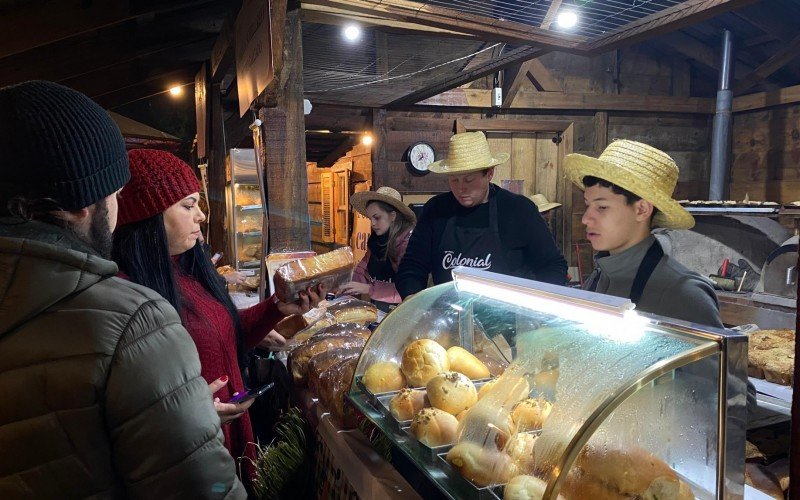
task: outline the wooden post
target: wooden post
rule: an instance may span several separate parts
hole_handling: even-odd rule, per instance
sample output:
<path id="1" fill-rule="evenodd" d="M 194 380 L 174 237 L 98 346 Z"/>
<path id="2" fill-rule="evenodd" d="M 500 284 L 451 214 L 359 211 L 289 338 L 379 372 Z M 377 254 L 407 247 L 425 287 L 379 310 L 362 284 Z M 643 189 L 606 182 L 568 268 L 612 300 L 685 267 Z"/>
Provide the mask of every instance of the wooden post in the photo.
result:
<path id="1" fill-rule="evenodd" d="M 210 112 L 209 129 L 210 142 L 207 155 L 208 161 L 208 168 L 209 228 L 209 234 L 208 243 L 214 252 L 224 252 L 220 264 L 232 263 L 235 259 L 229 246 L 228 236 L 225 222 L 228 215 L 227 210 L 226 187 L 227 180 L 226 173 L 226 152 L 223 110 L 219 82 L 211 85 L 207 101 Z"/>
<path id="2" fill-rule="evenodd" d="M 595 152 L 599 155 L 606 147 L 608 143 L 608 112 L 596 112 L 594 117 L 595 133 Z"/>
<path id="3" fill-rule="evenodd" d="M 373 189 L 383 186 L 386 182 L 388 171 L 387 148 L 387 110 L 383 108 L 372 110 L 372 134 L 373 138 L 372 149 L 372 183 Z"/>
<path id="4" fill-rule="evenodd" d="M 306 166 L 305 135 L 303 104 L 303 57 L 301 23 L 299 10 L 294 10 L 286 13 L 285 29 L 282 50 L 283 67 L 276 76 L 278 80 L 273 93 L 277 106 L 260 108 L 258 113 L 261 120 L 264 151 L 259 152 L 265 159 L 264 163 L 268 206 L 270 252 L 311 250 L 310 225 L 308 209 L 308 184 Z M 285 27 L 277 23 L 272 29 L 279 30 Z"/>

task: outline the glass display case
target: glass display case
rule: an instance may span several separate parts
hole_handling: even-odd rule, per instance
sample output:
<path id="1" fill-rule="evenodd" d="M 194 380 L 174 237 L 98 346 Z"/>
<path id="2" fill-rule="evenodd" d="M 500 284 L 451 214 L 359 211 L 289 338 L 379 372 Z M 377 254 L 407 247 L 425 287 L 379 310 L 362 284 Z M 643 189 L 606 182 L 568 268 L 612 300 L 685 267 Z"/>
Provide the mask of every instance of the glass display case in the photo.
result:
<path id="1" fill-rule="evenodd" d="M 629 300 L 459 267 L 452 282 L 430 288 L 409 298 L 383 320 L 365 346 L 348 396 L 353 405 L 378 427 L 426 475 L 450 498 L 561 498 L 565 500 L 595 498 L 702 499 L 743 498 L 747 349 L 746 336 L 726 330 L 704 327 L 637 312 Z"/>
<path id="2" fill-rule="evenodd" d="M 263 254 L 262 243 L 262 229 L 264 217 L 264 211 L 253 149 L 231 149 L 228 158 L 230 177 L 230 182 L 228 188 L 230 217 L 229 238 L 233 257 L 230 264 L 237 270 L 251 276 L 258 274 Z"/>

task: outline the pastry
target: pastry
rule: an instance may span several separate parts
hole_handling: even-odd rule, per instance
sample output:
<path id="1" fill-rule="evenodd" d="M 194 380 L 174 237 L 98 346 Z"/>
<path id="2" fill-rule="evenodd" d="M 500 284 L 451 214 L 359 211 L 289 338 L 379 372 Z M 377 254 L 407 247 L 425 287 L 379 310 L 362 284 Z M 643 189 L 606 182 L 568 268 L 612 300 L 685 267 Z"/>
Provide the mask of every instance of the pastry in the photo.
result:
<path id="1" fill-rule="evenodd" d="M 390 400 L 389 408 L 391 413 L 397 420 L 402 421 L 410 420 L 420 411 L 425 407 L 425 392 L 419 390 L 406 388 L 402 390 Z"/>
<path id="2" fill-rule="evenodd" d="M 489 382 L 482 386 L 478 394 L 479 399 L 482 399 L 490 394 L 492 403 L 509 407 L 528 397 L 530 391 L 530 387 L 526 379 L 523 377 L 512 375 L 504 375 L 499 378 Z"/>
<path id="3" fill-rule="evenodd" d="M 307 383 L 308 364 L 311 358 L 320 353 L 337 348 L 363 348 L 365 341 L 362 337 L 350 335 L 334 335 L 311 340 L 291 351 L 288 360 L 288 366 L 295 384 L 301 387 L 305 386 Z"/>
<path id="4" fill-rule="evenodd" d="M 475 380 L 489 377 L 490 373 L 486 365 L 471 353 L 459 346 L 451 346 L 447 351 L 448 359 L 450 366 L 450 370 L 464 374 L 469 378 Z"/>
<path id="5" fill-rule="evenodd" d="M 506 483 L 513 477 L 519 474 L 517 467 L 508 455 L 492 448 L 485 448 L 478 444 L 471 442 L 459 442 L 446 455 L 447 461 L 465 477 L 479 487 L 484 487 L 489 485 Z"/>
<path id="6" fill-rule="evenodd" d="M 795 340 L 793 330 L 786 329 L 782 330 L 759 330 L 749 334 L 748 353 L 748 375 L 758 378 L 763 378 L 771 382 L 786 385 L 793 385 Z"/>
<path id="7" fill-rule="evenodd" d="M 369 391 L 374 394 L 399 390 L 406 386 L 406 381 L 404 376 L 399 367 L 396 363 L 383 361 L 374 363 L 367 368 L 362 378 L 362 382 Z"/>
<path id="8" fill-rule="evenodd" d="M 458 422 L 451 414 L 435 408 L 424 408 L 413 417 L 410 429 L 411 434 L 424 444 L 430 447 L 434 447 L 446 445 L 455 442 Z"/>
<path id="9" fill-rule="evenodd" d="M 546 490 L 547 484 L 546 482 L 536 477 L 528 475 L 521 475 L 513 477 L 504 488 L 503 500 L 541 500 Z M 558 495 L 557 500 L 564 500 L 563 496 Z"/>
<path id="10" fill-rule="evenodd" d="M 441 372 L 449 371 L 449 362 L 446 350 L 439 344 L 433 340 L 425 339 L 420 339 L 410 343 L 404 352 L 402 359 L 401 369 L 409 384 L 414 387 L 422 387 L 426 385 L 429 380 Z"/>
<path id="11" fill-rule="evenodd" d="M 530 398 L 517 403 L 514 407 L 512 413 L 512 417 L 518 431 L 521 432 L 541 429 L 545 421 L 551 412 L 553 407 L 551 403 L 543 398 Z"/>
<path id="12" fill-rule="evenodd" d="M 284 264 L 277 269 L 274 276 L 275 294 L 282 302 L 292 302 L 298 299 L 300 291 L 323 284 L 326 290 L 333 290 L 351 280 L 354 266 L 353 254 L 351 247 L 342 247 L 327 253 L 313 257 L 303 258 Z"/>
<path id="13" fill-rule="evenodd" d="M 510 437 L 503 450 L 506 453 L 512 458 L 520 470 L 529 473 L 533 471 L 535 463 L 534 446 L 538 436 L 528 433 L 516 433 Z"/>
<path id="14" fill-rule="evenodd" d="M 515 432 L 512 418 L 509 412 L 502 407 L 488 404 L 483 401 L 470 408 L 467 412 L 459 421 L 458 435 L 460 441 L 470 441 L 487 447 L 493 445 L 494 449 L 500 450 L 504 448 L 509 438 Z"/>
<path id="15" fill-rule="evenodd" d="M 453 415 L 455 415 L 472 406 L 477 402 L 477 392 L 473 383 L 468 377 L 461 373 L 452 371 L 441 373 L 429 380 L 426 386 L 428 400 L 433 407 L 443 410 Z"/>

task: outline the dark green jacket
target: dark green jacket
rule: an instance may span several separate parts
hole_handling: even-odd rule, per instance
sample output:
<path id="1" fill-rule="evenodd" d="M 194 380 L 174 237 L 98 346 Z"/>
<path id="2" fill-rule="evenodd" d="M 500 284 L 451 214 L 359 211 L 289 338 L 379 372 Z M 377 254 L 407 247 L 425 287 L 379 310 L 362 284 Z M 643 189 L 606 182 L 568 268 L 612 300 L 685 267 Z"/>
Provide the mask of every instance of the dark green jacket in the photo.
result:
<path id="1" fill-rule="evenodd" d="M 117 265 L 96 255 L 68 231 L 49 224 L 34 222 L 12 224 L 8 218 L 0 220 L 0 426 L 0 498 L 245 498 L 244 489 L 236 477 L 234 461 L 223 446 L 222 435 L 206 382 L 201 376 L 197 351 L 175 311 L 158 293 L 116 277 Z"/>

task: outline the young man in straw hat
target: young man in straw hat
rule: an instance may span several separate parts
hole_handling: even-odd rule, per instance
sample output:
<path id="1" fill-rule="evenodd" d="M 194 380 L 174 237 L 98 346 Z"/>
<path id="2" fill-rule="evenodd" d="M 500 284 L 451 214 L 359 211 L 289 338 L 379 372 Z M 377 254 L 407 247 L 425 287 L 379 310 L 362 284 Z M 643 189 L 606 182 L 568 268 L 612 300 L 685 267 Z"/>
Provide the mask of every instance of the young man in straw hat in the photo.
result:
<path id="1" fill-rule="evenodd" d="M 678 166 L 666 153 L 645 144 L 626 140 L 619 140 L 610 144 L 598 159 L 576 154 L 566 155 L 565 160 L 566 174 L 584 193 L 586 211 L 582 219 L 588 238 L 597 254 L 596 268 L 586 281 L 586 289 L 633 300 L 639 310 L 699 324 L 722 327 L 717 298 L 709 282 L 663 253 L 662 248 L 650 231 L 653 226 L 675 229 L 688 229 L 694 226 L 694 218 L 672 198 L 679 171 Z"/>
<path id="2" fill-rule="evenodd" d="M 529 199 L 491 184 L 495 166 L 504 163 L 510 157 L 506 153 L 492 154 L 483 132 L 469 132 L 454 135 L 451 139 L 447 159 L 432 163 L 428 169 L 434 173 L 447 175 L 450 192 L 437 195 L 426 203 L 398 272 L 397 288 L 402 297 L 406 297 L 425 288 L 430 274 L 435 284 L 452 281 L 451 270 L 458 266 L 466 266 L 563 285 L 566 279 L 566 264 L 535 204 Z"/>
<path id="3" fill-rule="evenodd" d="M 550 202 L 544 194 L 534 194 L 529 198 L 533 201 L 552 233 L 553 229 L 551 223 L 554 209 L 563 205 L 556 202 Z"/>

